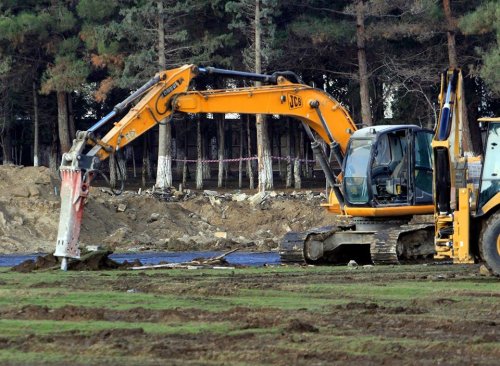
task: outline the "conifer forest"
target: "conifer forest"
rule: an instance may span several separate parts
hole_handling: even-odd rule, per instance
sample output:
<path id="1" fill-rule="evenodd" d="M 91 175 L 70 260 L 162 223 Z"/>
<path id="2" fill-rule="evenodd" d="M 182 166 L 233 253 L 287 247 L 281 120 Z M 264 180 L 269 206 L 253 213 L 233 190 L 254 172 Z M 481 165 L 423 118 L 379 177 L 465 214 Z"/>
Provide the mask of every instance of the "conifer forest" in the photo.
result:
<path id="1" fill-rule="evenodd" d="M 276 71 L 292 71 L 307 84 L 328 92 L 345 107 L 358 127 L 383 124 L 413 124 L 432 129 L 437 121 L 440 74 L 449 67 L 462 67 L 469 124 L 476 124 L 479 117 L 499 115 L 500 107 L 500 2 L 495 0 L 250 0 L 0 0 L 0 158 L 3 164 L 46 166 L 57 171 L 63 153 L 70 150 L 76 131 L 88 129 L 159 71 L 191 64 L 270 75 Z M 156 127 L 110 158 L 106 165 L 113 184 L 119 179 L 136 180 L 139 185 L 175 186 L 179 184 L 201 189 L 209 183 L 219 187 L 261 188 L 286 187 L 302 188 L 325 185 L 322 173 L 316 168 L 308 137 L 301 124 L 286 116 L 227 114 L 175 114 L 171 120 Z M 208 77 L 196 81 L 195 89 L 225 89 L 253 85 L 249 80 Z M 478 152 L 481 148 L 470 129 L 470 150 Z"/>

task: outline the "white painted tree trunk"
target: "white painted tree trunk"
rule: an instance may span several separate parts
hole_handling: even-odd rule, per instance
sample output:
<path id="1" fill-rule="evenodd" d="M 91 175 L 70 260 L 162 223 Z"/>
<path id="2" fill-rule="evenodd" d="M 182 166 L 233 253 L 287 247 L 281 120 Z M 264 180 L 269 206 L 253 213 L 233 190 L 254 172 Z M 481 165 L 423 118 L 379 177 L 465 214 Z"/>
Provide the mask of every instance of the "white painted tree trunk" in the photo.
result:
<path id="1" fill-rule="evenodd" d="M 38 166 L 40 165 L 39 156 L 40 149 L 39 142 L 39 121 L 38 98 L 37 87 L 36 82 L 33 82 L 33 96 L 34 118 L 34 132 L 33 158 L 34 166 Z"/>
<path id="2" fill-rule="evenodd" d="M 294 172 L 294 188 L 297 189 L 301 189 L 301 179 L 302 169 L 300 159 L 304 158 L 303 157 L 302 148 L 303 138 L 298 130 L 299 133 L 296 133 L 294 137 L 295 139 L 295 149 Z"/>
<path id="3" fill-rule="evenodd" d="M 218 183 L 217 185 L 220 189 L 223 185 L 224 171 L 224 161 L 223 163 L 224 157 L 225 138 L 224 127 L 224 115 L 217 116 L 218 148 Z"/>
<path id="4" fill-rule="evenodd" d="M 199 117 L 197 120 L 197 152 L 196 175 L 196 189 L 200 189 L 199 190 L 203 189 L 203 165 L 202 161 L 203 157 L 202 151 L 203 151 L 202 141 L 201 130 L 201 123 Z"/>
<path id="5" fill-rule="evenodd" d="M 250 118 L 247 114 L 247 144 L 248 158 L 252 158 L 251 143 L 251 137 L 250 122 Z M 249 178 L 249 187 L 250 189 L 254 189 L 254 178 L 252 166 L 252 160 L 247 160 L 247 164 L 246 166 L 247 170 L 247 174 Z"/>
<path id="6" fill-rule="evenodd" d="M 155 188 L 162 190 L 172 186 L 172 169 L 171 136 L 171 126 L 166 119 L 163 119 L 159 127 L 159 140 L 157 174 Z M 159 0 L 157 3 L 158 15 L 158 61 L 159 67 L 162 71 L 166 68 L 165 49 L 165 34 L 163 12 L 163 0 Z"/>
<path id="7" fill-rule="evenodd" d="M 356 36 L 358 52 L 358 62 L 359 74 L 360 92 L 362 123 L 368 126 L 372 126 L 372 119 L 369 94 L 369 88 L 368 69 L 366 57 L 366 50 L 365 46 L 366 42 L 365 27 L 364 23 L 365 21 L 365 5 L 363 0 L 357 0 L 356 7 Z"/>
<path id="8" fill-rule="evenodd" d="M 293 182 L 293 165 L 292 161 L 293 149 L 293 138 L 294 126 L 290 120 L 288 120 L 287 146 L 288 151 L 287 151 L 286 174 L 286 182 L 285 184 L 286 188 L 290 188 L 292 186 Z"/>
<path id="9" fill-rule="evenodd" d="M 239 150 L 239 156 L 240 160 L 238 166 L 238 188 L 242 189 L 243 169 L 243 164 L 244 144 L 244 127 L 243 120 L 241 120 L 240 130 L 240 134 L 239 143 L 240 143 Z"/>
<path id="10" fill-rule="evenodd" d="M 258 173 L 259 182 L 258 183 L 258 188 L 259 192 L 265 192 L 263 191 L 273 189 L 272 163 L 270 151 L 269 137 L 266 119 L 264 115 L 257 114 L 256 117 L 257 141 Z M 262 32 L 260 20 L 260 0 L 256 0 L 255 13 L 255 43 L 255 73 L 262 73 L 261 52 L 261 36 Z M 260 86 L 261 82 L 256 82 L 256 86 Z"/>
<path id="11" fill-rule="evenodd" d="M 301 189 L 301 178 L 300 174 L 301 172 L 301 165 L 299 157 L 297 156 L 294 161 L 294 183 L 295 181 L 294 188 L 297 189 Z"/>

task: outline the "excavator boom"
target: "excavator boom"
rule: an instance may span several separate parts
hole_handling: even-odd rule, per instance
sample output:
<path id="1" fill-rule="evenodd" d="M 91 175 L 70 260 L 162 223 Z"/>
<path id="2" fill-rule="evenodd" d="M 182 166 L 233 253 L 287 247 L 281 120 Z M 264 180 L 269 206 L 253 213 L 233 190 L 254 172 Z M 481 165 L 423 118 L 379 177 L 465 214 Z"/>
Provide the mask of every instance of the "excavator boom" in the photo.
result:
<path id="1" fill-rule="evenodd" d="M 314 139 L 313 130 L 334 149 L 340 160 L 345 153 L 351 132 L 356 130 L 356 126 L 345 109 L 327 93 L 304 84 L 290 82 L 284 75 L 298 78 L 291 73 L 265 75 L 210 68 L 199 68 L 193 65 L 185 65 L 175 69 L 162 71 L 117 106 L 107 115 L 87 131 L 79 131 L 70 151 L 64 154 L 60 168 L 62 180 L 60 221 L 55 255 L 64 258 L 80 258 L 77 246 L 84 206 L 91 179 L 102 161 L 160 123 L 168 123 L 174 112 L 197 113 L 222 113 L 277 114 L 295 117 L 304 123 L 309 136 Z M 190 89 L 191 81 L 201 74 L 217 74 L 229 77 L 250 79 L 273 84 L 256 87 L 198 91 Z M 95 132 L 109 122 L 138 98 L 141 99 L 113 127 L 101 140 L 96 137 Z M 330 170 L 326 174 L 331 186 L 335 184 L 335 178 Z M 338 200 L 342 201 L 342 195 L 336 187 Z M 322 165 L 326 166 L 325 159 L 322 155 Z M 93 146 L 89 151 L 85 151 L 88 145 Z M 322 152 L 317 144 L 317 152 Z M 67 260 L 63 260 L 63 268 Z"/>

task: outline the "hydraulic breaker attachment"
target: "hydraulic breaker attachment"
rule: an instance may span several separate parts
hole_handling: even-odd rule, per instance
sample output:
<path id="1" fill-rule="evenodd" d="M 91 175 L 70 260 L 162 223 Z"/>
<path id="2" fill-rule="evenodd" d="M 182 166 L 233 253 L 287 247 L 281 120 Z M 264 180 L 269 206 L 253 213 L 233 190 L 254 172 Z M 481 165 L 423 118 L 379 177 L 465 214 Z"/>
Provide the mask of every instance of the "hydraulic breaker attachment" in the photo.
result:
<path id="1" fill-rule="evenodd" d="M 56 249 L 54 255 L 62 258 L 61 267 L 62 270 L 67 270 L 67 262 L 68 258 L 80 259 L 80 252 L 78 248 L 78 241 L 81 225 L 85 200 L 88 195 L 89 189 L 89 183 L 83 181 L 82 170 L 66 169 L 60 170 L 62 180 L 60 193 L 61 201 L 60 217 L 58 231 Z"/>
<path id="2" fill-rule="evenodd" d="M 61 269 L 66 271 L 69 258 L 79 259 L 80 253 L 78 246 L 78 242 L 83 214 L 84 204 L 89 192 L 90 184 L 100 161 L 95 157 L 82 154 L 84 148 L 87 140 L 95 141 L 93 134 L 87 131 L 78 131 L 72 147 L 69 152 L 64 154 L 60 168 L 61 184 L 60 194 L 61 200 L 60 216 L 58 230 L 56 249 L 54 255 L 62 258 L 61 265 Z"/>

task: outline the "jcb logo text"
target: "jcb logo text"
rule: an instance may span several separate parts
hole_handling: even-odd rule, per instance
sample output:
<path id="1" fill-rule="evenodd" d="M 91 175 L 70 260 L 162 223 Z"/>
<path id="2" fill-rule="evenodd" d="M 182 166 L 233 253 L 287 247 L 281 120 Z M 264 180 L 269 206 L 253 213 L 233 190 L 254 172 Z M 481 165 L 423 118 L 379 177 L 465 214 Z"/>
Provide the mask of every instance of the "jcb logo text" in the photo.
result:
<path id="1" fill-rule="evenodd" d="M 302 99 L 301 97 L 296 95 L 288 94 L 288 96 L 289 108 L 292 109 L 298 108 L 302 106 Z"/>

